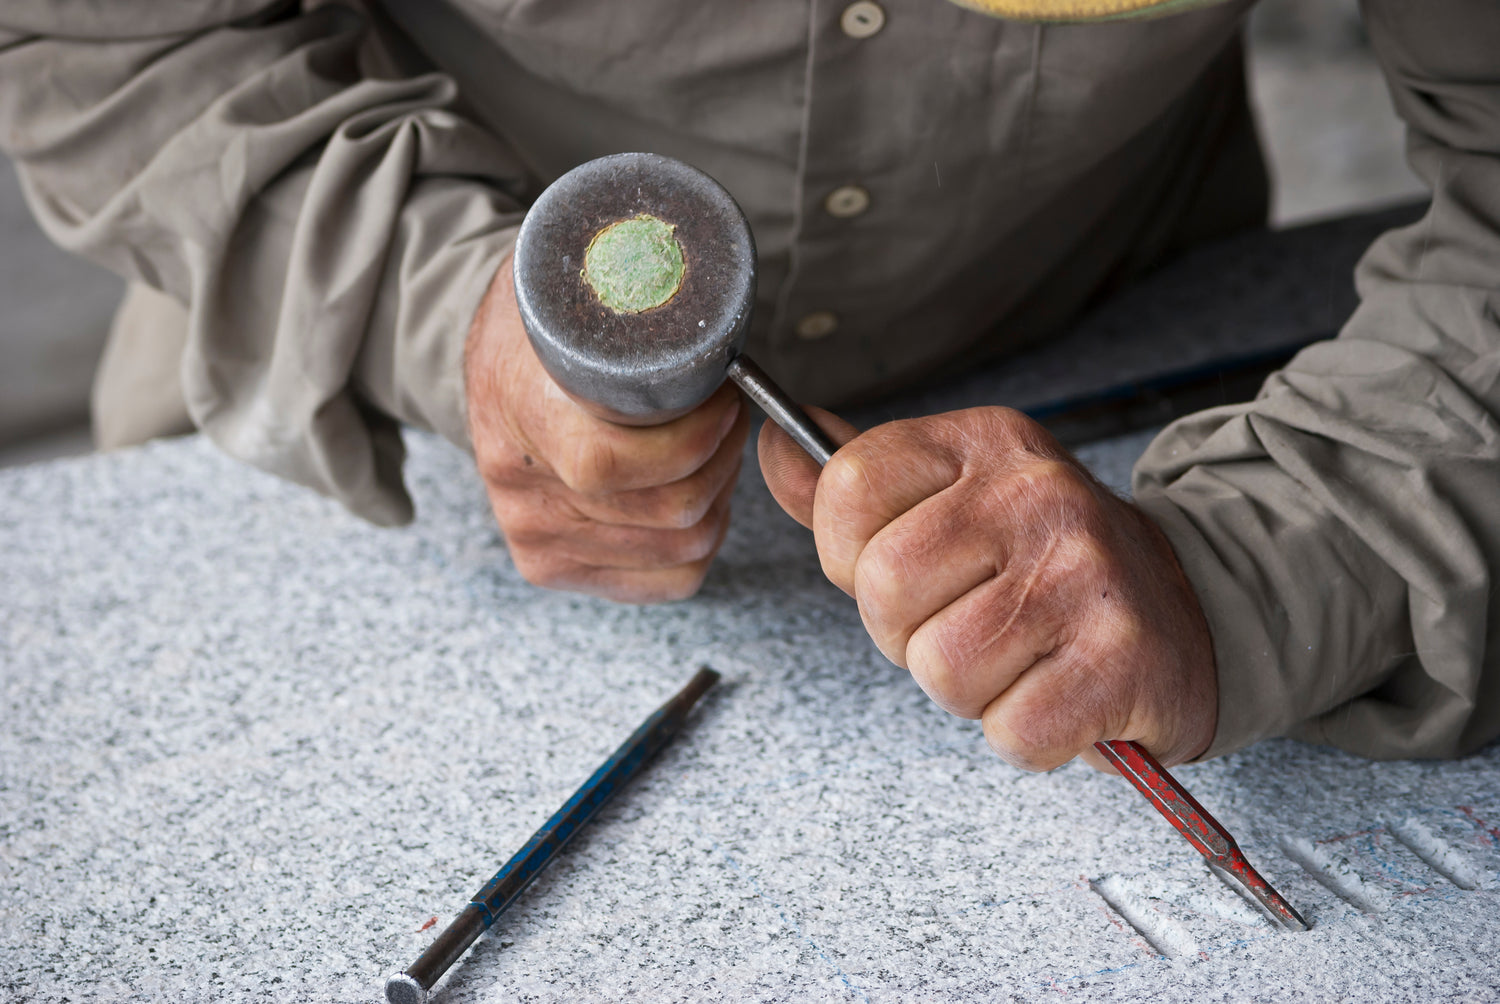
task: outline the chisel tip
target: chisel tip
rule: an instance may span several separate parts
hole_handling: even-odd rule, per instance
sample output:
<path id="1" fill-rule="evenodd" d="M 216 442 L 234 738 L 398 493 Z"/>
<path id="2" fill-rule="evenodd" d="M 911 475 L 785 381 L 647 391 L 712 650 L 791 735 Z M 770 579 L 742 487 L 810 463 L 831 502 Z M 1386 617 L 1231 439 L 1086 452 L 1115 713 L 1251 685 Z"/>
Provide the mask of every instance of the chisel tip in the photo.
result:
<path id="1" fill-rule="evenodd" d="M 1210 870 L 1226 885 L 1251 899 L 1268 913 L 1274 921 L 1287 930 L 1298 932 L 1310 930 L 1311 926 L 1293 906 L 1279 893 L 1240 855 L 1240 861 L 1228 863 L 1206 859 Z"/>

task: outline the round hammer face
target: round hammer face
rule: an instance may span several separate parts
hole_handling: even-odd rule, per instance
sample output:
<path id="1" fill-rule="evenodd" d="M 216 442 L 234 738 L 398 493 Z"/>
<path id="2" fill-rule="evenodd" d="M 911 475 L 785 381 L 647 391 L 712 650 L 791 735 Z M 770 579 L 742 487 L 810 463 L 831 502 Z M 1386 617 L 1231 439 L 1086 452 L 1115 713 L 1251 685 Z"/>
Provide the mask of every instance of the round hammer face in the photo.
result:
<path id="1" fill-rule="evenodd" d="M 602 417 L 629 424 L 648 425 L 670 420 L 700 404 L 724 381 L 726 365 L 740 349 L 754 296 L 754 245 L 745 216 L 727 192 L 709 176 L 676 160 L 652 154 L 627 152 L 585 163 L 559 178 L 535 201 L 520 229 L 513 255 L 517 304 L 531 343 L 548 372 L 565 391 Z M 680 282 L 664 301 L 642 310 L 618 310 L 605 304 L 585 273 L 586 256 L 602 230 L 643 217 L 666 225 L 681 254 Z"/>

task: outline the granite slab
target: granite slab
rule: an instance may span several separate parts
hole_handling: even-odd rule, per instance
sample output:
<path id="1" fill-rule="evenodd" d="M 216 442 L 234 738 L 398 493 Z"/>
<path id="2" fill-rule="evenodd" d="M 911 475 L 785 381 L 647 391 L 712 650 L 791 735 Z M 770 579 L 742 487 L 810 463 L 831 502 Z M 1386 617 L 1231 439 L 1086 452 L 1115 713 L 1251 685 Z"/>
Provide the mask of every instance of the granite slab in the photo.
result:
<path id="1" fill-rule="evenodd" d="M 516 576 L 464 455 L 420 434 L 409 438 L 418 522 L 397 531 L 365 526 L 330 502 L 232 462 L 199 438 L 0 472 L 0 999 L 7 1001 L 307 1001 L 367 1004 L 644 716 L 705 663 L 726 674 L 677 738 L 438 985 L 439 1001 L 1204 1001 L 1488 1001 L 1500 997 L 1500 749 L 1457 762 L 1374 763 L 1284 740 L 1180 771 L 1180 776 L 1314 925 L 1306 934 L 1283 933 L 1224 886 L 1126 783 L 1075 764 L 1039 776 L 1015 771 L 990 755 L 975 724 L 942 713 L 867 640 L 852 602 L 822 579 L 807 533 L 778 511 L 749 464 L 721 558 L 694 600 L 633 608 L 532 588 Z M 1145 436 L 1083 451 L 1108 480 L 1120 485 Z"/>

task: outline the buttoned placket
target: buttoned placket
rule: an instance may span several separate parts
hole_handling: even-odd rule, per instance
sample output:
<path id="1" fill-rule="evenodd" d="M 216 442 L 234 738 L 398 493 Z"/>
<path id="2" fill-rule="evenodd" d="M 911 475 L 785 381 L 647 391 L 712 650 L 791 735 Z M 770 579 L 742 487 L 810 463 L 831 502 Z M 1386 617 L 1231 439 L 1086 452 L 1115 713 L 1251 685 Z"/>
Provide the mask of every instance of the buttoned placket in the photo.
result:
<path id="1" fill-rule="evenodd" d="M 868 187 L 857 178 L 822 191 L 815 208 L 808 204 L 817 193 L 810 190 L 813 185 L 810 159 L 816 137 L 804 135 L 799 173 L 801 206 L 799 218 L 801 223 L 793 240 L 800 245 L 809 229 L 822 230 L 831 219 L 847 227 L 871 210 L 873 197 Z M 833 16 L 826 5 L 815 1 L 811 6 L 812 25 L 809 34 L 809 61 L 804 99 L 808 106 L 807 123 L 812 122 L 812 106 L 817 90 L 816 81 L 821 70 L 817 41 L 830 16 L 835 17 L 841 35 L 862 44 L 880 34 L 887 26 L 886 10 L 873 0 L 856 0 L 843 6 Z M 806 309 L 797 310 L 790 326 L 792 333 L 801 340 L 820 340 L 836 334 L 842 322 L 837 312 L 828 306 L 808 304 Z M 800 276 L 794 263 L 781 299 L 783 309 L 778 311 L 780 324 L 786 324 L 792 312 L 789 306 L 796 298 L 796 283 Z"/>

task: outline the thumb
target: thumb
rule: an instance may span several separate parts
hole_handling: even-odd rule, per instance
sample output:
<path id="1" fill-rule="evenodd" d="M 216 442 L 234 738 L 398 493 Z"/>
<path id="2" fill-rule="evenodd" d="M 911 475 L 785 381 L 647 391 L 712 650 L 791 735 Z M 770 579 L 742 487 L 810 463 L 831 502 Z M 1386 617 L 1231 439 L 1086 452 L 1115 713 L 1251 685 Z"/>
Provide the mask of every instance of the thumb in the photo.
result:
<path id="1" fill-rule="evenodd" d="M 785 511 L 805 527 L 811 527 L 814 496 L 821 467 L 791 437 L 772 421 L 763 422 L 757 443 L 758 455 L 764 479 L 773 496 Z M 857 428 L 830 412 L 814 407 L 806 407 L 807 415 L 841 447 L 859 434 Z"/>

